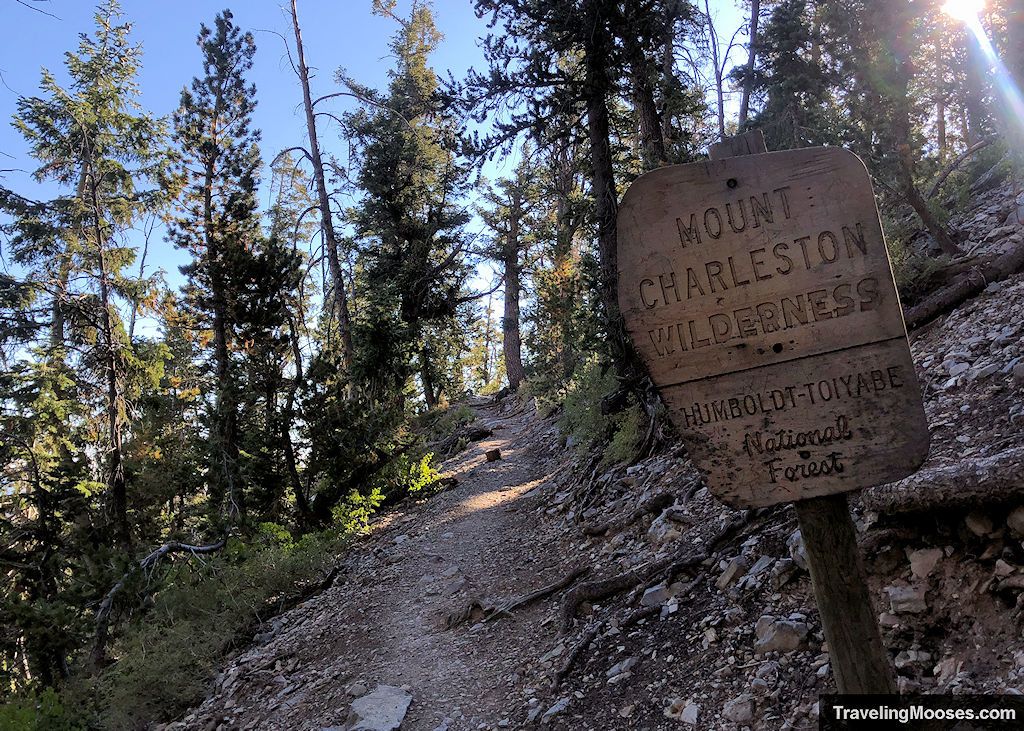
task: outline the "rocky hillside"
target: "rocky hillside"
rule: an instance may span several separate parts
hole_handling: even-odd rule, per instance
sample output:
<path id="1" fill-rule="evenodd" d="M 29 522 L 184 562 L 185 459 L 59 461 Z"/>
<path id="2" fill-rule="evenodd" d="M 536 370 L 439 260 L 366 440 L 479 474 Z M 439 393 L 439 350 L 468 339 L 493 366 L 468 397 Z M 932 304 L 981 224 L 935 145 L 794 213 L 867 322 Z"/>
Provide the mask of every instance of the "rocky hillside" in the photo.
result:
<path id="1" fill-rule="evenodd" d="M 229 659 L 205 703 L 169 729 L 388 729 L 415 731 L 548 727 L 554 729 L 800 729 L 816 727 L 817 695 L 834 687 L 792 507 L 746 512 L 729 509 L 710 495 L 681 451 L 600 472 L 596 455 L 577 455 L 560 447 L 557 426 L 524 406 L 479 404 L 473 406 L 490 434 L 443 465 L 459 484 L 429 501 L 405 505 L 378 520 L 369 535 L 341 560 L 342 570 L 333 587 L 268 625 L 253 647 Z M 1024 274 L 984 286 L 982 293 L 911 334 L 931 432 L 931 455 L 917 476 L 851 497 L 879 621 L 903 691 L 1018 693 L 1024 679 L 1024 497 L 1017 492 L 1024 469 Z M 955 223 L 971 256 L 1000 256 L 1022 245 L 1014 191 L 997 189 Z M 952 263 L 969 275 L 973 260 Z"/>

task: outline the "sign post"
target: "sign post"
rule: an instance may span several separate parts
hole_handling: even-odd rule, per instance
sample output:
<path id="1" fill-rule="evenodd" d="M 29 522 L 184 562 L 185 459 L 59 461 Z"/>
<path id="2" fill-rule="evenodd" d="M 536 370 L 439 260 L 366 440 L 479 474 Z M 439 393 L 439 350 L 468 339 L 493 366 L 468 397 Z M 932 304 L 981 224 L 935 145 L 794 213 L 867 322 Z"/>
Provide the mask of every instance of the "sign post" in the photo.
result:
<path id="1" fill-rule="evenodd" d="M 811 577 L 840 693 L 890 693 L 896 690 L 867 590 L 845 492 L 898 479 L 916 470 L 928 452 L 928 429 L 869 176 L 859 158 L 840 148 L 813 148 L 767 153 L 759 130 L 713 146 L 711 161 L 662 168 L 641 176 L 628 190 L 619 209 L 619 302 L 626 327 L 709 489 L 725 502 L 744 509 L 794 501 L 808 555 Z"/>

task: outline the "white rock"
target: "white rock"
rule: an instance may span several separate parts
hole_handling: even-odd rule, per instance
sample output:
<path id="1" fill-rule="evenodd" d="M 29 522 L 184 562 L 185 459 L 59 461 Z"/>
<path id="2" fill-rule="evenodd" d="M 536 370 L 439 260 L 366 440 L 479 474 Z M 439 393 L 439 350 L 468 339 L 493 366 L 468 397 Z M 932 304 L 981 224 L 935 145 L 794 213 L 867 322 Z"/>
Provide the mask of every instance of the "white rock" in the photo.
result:
<path id="1" fill-rule="evenodd" d="M 375 691 L 352 702 L 350 711 L 345 727 L 346 731 L 392 731 L 399 728 L 413 699 L 410 694 L 398 687 L 385 685 L 379 685 Z"/>
<path id="2" fill-rule="evenodd" d="M 657 551 L 661 550 L 668 544 L 680 538 L 682 534 L 677 525 L 670 520 L 664 512 L 658 518 L 653 521 L 647 533 L 648 540 Z"/>
<path id="3" fill-rule="evenodd" d="M 927 611 L 927 604 L 925 600 L 926 588 L 914 586 L 889 586 L 885 590 L 889 596 L 892 614 L 921 613 Z"/>
<path id="4" fill-rule="evenodd" d="M 1018 538 L 1024 536 L 1024 506 L 1015 509 L 1007 516 L 1007 524 L 1014 536 Z"/>
<path id="5" fill-rule="evenodd" d="M 984 379 L 998 372 L 999 368 L 998 364 L 990 364 L 974 371 L 974 378 L 979 380 Z"/>
<path id="6" fill-rule="evenodd" d="M 747 725 L 752 721 L 754 716 L 755 704 L 754 700 L 751 696 L 744 694 L 725 704 L 722 711 L 722 715 L 728 720 L 741 725 Z"/>
<path id="7" fill-rule="evenodd" d="M 922 549 L 911 552 L 908 557 L 910 562 L 912 574 L 916 577 L 922 579 L 927 578 L 932 572 L 939 561 L 943 556 L 942 550 L 938 548 L 932 548 L 928 549 Z"/>
<path id="8" fill-rule="evenodd" d="M 789 620 L 779 620 L 766 615 L 758 620 L 755 629 L 756 640 L 754 646 L 755 654 L 762 655 L 772 651 L 787 652 L 798 649 L 803 643 L 809 632 L 808 625 L 804 622 Z"/>
<path id="9" fill-rule="evenodd" d="M 612 666 L 606 673 L 606 677 L 612 677 L 627 672 L 637 663 L 637 657 L 630 657 Z"/>
<path id="10" fill-rule="evenodd" d="M 932 657 L 930 653 L 917 650 L 903 650 L 894 658 L 894 666 L 898 669 L 904 669 L 913 665 L 918 664 L 927 666 L 932 661 Z"/>
<path id="11" fill-rule="evenodd" d="M 774 563 L 774 558 L 764 555 L 757 560 L 747 573 L 748 576 L 756 576 L 758 575 Z"/>
<path id="12" fill-rule="evenodd" d="M 697 704 L 691 702 L 687 704 L 680 716 L 680 720 L 684 723 L 693 726 L 697 725 L 700 709 Z"/>
<path id="13" fill-rule="evenodd" d="M 955 362 L 948 366 L 948 371 L 950 375 L 954 377 L 963 373 L 970 369 L 970 365 L 966 363 L 960 362 Z"/>
<path id="14" fill-rule="evenodd" d="M 729 563 L 716 582 L 717 588 L 724 589 L 742 577 L 748 566 L 746 560 L 741 557 L 735 557 Z"/>
<path id="15" fill-rule="evenodd" d="M 802 570 L 808 570 L 808 565 L 806 551 L 800 530 L 796 530 L 787 541 L 787 545 L 791 558 Z"/>
<path id="16" fill-rule="evenodd" d="M 563 697 L 557 701 L 543 714 L 542 723 L 547 724 L 555 716 L 561 713 L 567 709 L 570 703 L 570 697 Z"/>
<path id="17" fill-rule="evenodd" d="M 993 532 L 993 525 L 992 521 L 986 514 L 976 511 L 971 511 L 965 518 L 965 523 L 967 528 L 978 537 L 984 537 Z"/>
<path id="18" fill-rule="evenodd" d="M 667 586 L 661 585 L 649 588 L 645 591 L 641 599 L 641 605 L 645 607 L 650 607 L 659 606 L 667 601 L 670 596 L 670 592 Z"/>
<path id="19" fill-rule="evenodd" d="M 1012 375 L 1015 386 L 1024 386 L 1024 362 L 1019 362 L 1012 367 Z"/>

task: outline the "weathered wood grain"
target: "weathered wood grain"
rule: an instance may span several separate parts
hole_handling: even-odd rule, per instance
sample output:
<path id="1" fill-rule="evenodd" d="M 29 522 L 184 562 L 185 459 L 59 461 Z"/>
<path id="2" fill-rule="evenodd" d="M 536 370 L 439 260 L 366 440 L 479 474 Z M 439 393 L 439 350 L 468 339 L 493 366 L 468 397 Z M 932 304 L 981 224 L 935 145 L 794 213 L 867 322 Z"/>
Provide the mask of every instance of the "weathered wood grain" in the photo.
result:
<path id="1" fill-rule="evenodd" d="M 755 507 L 851 490 L 901 478 L 916 469 L 928 452 L 928 434 L 895 286 L 867 172 L 858 157 L 838 148 L 814 148 L 774 153 L 756 154 L 660 169 L 640 177 L 626 193 L 619 212 L 619 303 L 629 333 L 663 396 L 687 446 L 715 494 L 735 506 Z"/>

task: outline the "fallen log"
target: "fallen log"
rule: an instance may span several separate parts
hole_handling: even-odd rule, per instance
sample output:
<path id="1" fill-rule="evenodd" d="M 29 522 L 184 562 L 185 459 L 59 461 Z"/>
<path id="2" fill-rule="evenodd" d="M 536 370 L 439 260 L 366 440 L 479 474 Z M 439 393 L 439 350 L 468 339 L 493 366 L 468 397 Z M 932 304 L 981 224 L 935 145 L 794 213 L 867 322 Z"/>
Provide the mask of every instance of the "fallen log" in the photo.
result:
<path id="1" fill-rule="evenodd" d="M 919 303 L 905 311 L 904 315 L 907 328 L 912 329 L 925 324 L 934 318 L 953 309 L 966 300 L 980 292 L 990 283 L 1003 280 L 1024 268 L 1024 246 L 1018 245 L 990 262 L 984 263 L 956 278 L 953 282 L 931 294 Z"/>
<path id="2" fill-rule="evenodd" d="M 959 460 L 955 464 L 927 467 L 900 481 L 866 489 L 861 495 L 862 504 L 868 509 L 883 514 L 895 514 L 960 509 L 986 504 L 1024 503 L 1024 446 L 1019 446 L 989 456 Z"/>
<path id="3" fill-rule="evenodd" d="M 927 196 L 928 200 L 934 198 L 938 193 L 942 185 L 951 173 L 957 169 L 962 163 L 974 154 L 992 144 L 1000 139 L 1000 135 L 993 135 L 980 141 L 969 147 L 950 163 L 942 172 L 936 180 Z"/>

